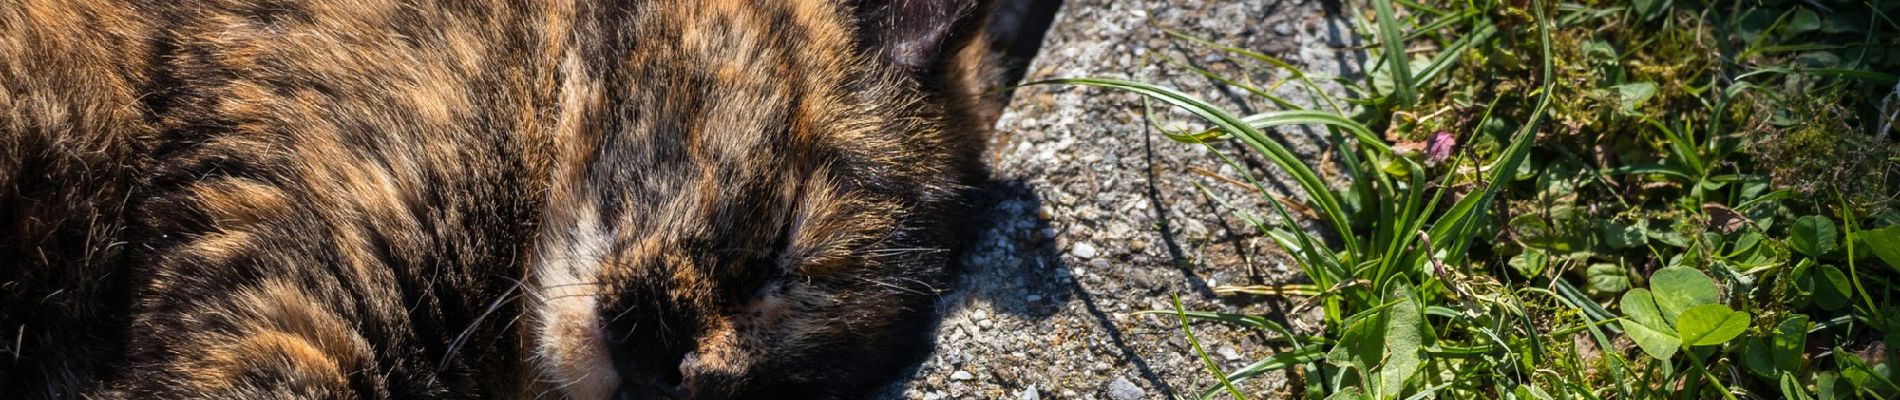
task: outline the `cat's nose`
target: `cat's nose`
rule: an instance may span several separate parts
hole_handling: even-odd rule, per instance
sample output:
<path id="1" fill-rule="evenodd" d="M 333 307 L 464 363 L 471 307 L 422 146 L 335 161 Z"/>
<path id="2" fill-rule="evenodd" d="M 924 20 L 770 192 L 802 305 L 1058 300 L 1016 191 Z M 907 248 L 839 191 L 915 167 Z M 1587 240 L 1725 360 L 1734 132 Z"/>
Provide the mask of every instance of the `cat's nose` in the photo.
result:
<path id="1" fill-rule="evenodd" d="M 623 364 L 619 366 L 621 377 L 620 385 L 613 400 L 633 400 L 692 399 L 697 398 L 688 387 L 682 374 L 668 367 L 665 358 L 650 364 Z M 691 355 L 688 353 L 683 355 L 676 355 L 674 359 L 690 359 Z"/>
<path id="2" fill-rule="evenodd" d="M 675 381 L 670 383 L 665 380 L 658 380 L 645 383 L 630 382 L 624 383 L 616 394 L 615 400 L 676 400 L 692 398 L 691 394 L 681 385 Z"/>
<path id="3" fill-rule="evenodd" d="M 736 374 L 719 368 L 717 356 L 708 357 L 696 350 L 678 354 L 674 369 L 661 372 L 657 368 L 644 370 L 643 374 L 626 377 L 623 381 L 619 400 L 644 399 L 674 399 L 719 400 L 738 398 L 751 398 L 755 396 L 741 396 L 735 393 Z M 637 392 L 639 395 L 629 395 L 628 392 Z"/>
<path id="4" fill-rule="evenodd" d="M 662 383 L 655 388 L 661 398 L 670 399 L 686 399 L 690 398 L 690 394 L 683 385 L 676 383 L 670 385 Z"/>
<path id="5" fill-rule="evenodd" d="M 695 351 L 684 354 L 678 367 L 678 382 L 675 383 L 674 392 L 681 394 L 680 398 L 684 398 L 691 395 L 695 386 L 700 380 L 701 362 L 699 357 L 699 353 Z"/>

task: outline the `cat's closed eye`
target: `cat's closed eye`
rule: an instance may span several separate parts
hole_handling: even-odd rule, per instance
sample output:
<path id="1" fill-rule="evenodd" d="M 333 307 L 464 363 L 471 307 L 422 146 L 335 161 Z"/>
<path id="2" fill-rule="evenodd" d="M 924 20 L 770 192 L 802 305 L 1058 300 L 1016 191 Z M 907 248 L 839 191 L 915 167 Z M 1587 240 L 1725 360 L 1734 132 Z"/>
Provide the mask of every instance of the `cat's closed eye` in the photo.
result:
<path id="1" fill-rule="evenodd" d="M 673 124 L 644 124 L 640 108 L 607 118 L 623 118 L 600 151 L 607 155 L 586 168 L 590 175 L 612 177 L 618 171 L 657 162 L 669 174 L 642 176 L 639 191 L 615 191 L 611 178 L 583 179 L 589 184 L 554 194 L 554 204 L 570 204 L 573 212 L 550 219 L 547 228 L 576 234 L 545 236 L 538 249 L 552 262 L 533 267 L 530 281 L 561 293 L 561 298 L 533 306 L 540 363 L 567 395 L 578 398 L 847 398 L 863 396 L 896 378 L 930 343 L 924 332 L 965 231 L 957 225 L 969 206 L 965 191 L 978 175 L 973 152 L 981 140 L 970 114 L 951 98 L 969 95 L 948 63 L 973 40 L 968 24 L 981 22 L 980 4 L 956 1 L 860 2 L 828 9 L 758 3 L 747 6 L 756 14 L 791 13 L 793 30 L 838 30 L 839 35 L 816 35 L 795 41 L 757 42 L 738 38 L 775 35 L 774 27 L 733 25 L 700 34 L 764 47 L 738 50 L 784 66 L 785 77 L 707 74 L 668 65 L 630 67 L 617 73 L 647 81 L 680 78 L 726 89 L 718 93 L 676 92 L 699 110 L 746 110 L 737 114 L 684 114 Z M 661 39 L 632 38 L 632 46 L 669 47 Z M 939 26 L 935 29 L 897 28 L 899 22 Z M 561 289 L 575 283 L 599 283 L 595 289 Z M 686 52 L 685 57 L 723 57 Z"/>

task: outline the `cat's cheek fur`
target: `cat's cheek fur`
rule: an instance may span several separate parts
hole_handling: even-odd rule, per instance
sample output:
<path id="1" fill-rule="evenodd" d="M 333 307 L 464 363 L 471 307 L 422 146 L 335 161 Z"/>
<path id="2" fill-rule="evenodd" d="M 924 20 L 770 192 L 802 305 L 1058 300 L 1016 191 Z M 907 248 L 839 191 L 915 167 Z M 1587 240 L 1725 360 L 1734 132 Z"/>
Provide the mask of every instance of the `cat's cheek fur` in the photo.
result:
<path id="1" fill-rule="evenodd" d="M 595 277 L 605 257 L 604 251 L 612 245 L 612 233 L 600 224 L 592 207 L 575 207 L 551 217 L 551 221 L 568 222 L 550 225 L 539 244 L 541 252 L 530 270 L 531 287 L 536 288 L 533 297 L 531 333 L 535 360 L 546 381 L 572 400 L 610 399 L 620 384 L 599 312 L 599 295 L 602 287 Z"/>
<path id="2" fill-rule="evenodd" d="M 618 388 L 619 380 L 599 319 L 594 310 L 595 300 L 591 297 L 579 297 L 572 301 L 551 302 L 543 312 L 547 313 L 548 323 L 540 324 L 536 348 L 545 376 L 553 377 L 553 384 L 570 398 L 580 400 L 610 398 Z"/>

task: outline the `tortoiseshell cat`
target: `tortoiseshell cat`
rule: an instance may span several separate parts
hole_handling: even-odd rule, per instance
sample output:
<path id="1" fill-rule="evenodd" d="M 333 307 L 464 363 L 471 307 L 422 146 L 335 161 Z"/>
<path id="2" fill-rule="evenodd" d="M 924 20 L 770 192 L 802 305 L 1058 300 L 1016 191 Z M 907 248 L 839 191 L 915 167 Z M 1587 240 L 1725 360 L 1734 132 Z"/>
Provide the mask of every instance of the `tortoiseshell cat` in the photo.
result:
<path id="1" fill-rule="evenodd" d="M 983 138 L 976 107 L 984 0 L 493 1 L 251 0 L 182 1 L 0 0 L 0 398 L 572 398 L 858 398 L 886 386 L 917 361 L 958 244 L 966 239 Z"/>

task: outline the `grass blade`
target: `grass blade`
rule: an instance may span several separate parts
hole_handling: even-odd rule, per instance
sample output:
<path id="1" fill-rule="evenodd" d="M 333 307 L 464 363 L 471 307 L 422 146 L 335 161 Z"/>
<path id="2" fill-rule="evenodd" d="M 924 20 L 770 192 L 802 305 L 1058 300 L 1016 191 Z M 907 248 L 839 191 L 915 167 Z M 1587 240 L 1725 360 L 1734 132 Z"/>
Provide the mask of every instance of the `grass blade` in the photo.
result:
<path id="1" fill-rule="evenodd" d="M 1335 112 L 1344 112 L 1331 96 L 1307 76 L 1304 71 L 1281 59 L 1250 50 L 1219 44 L 1174 30 L 1164 30 L 1165 34 L 1196 44 L 1216 49 L 1277 67 L 1287 71 L 1316 97 L 1325 102 Z"/>
<path id="2" fill-rule="evenodd" d="M 1237 400 L 1246 398 L 1219 367 L 1204 350 L 1188 324 L 1188 318 L 1178 295 L 1173 298 L 1174 307 L 1181 327 L 1193 349 L 1204 363 L 1206 368 L 1218 378 L 1222 386 Z"/>
<path id="3" fill-rule="evenodd" d="M 1416 102 L 1416 90 L 1410 70 L 1409 59 L 1404 49 L 1403 36 L 1399 34 L 1397 17 L 1390 0 L 1372 0 L 1375 10 L 1380 39 L 1384 52 L 1382 56 L 1392 77 L 1399 106 L 1410 107 Z"/>
<path id="4" fill-rule="evenodd" d="M 1345 215 L 1338 199 L 1314 171 L 1300 159 L 1278 142 L 1270 140 L 1257 129 L 1229 113 L 1190 95 L 1171 89 L 1143 83 L 1112 79 L 1092 78 L 1068 78 L 1033 82 L 1026 85 L 1039 85 L 1062 84 L 1099 87 L 1128 91 L 1143 95 L 1186 110 L 1226 131 L 1241 133 L 1236 136 L 1251 147 L 1267 156 L 1270 160 L 1293 176 L 1331 225 L 1342 232 L 1349 232 L 1351 225 Z M 1343 234 L 1345 244 L 1351 253 L 1357 253 L 1360 245 L 1353 235 Z"/>

